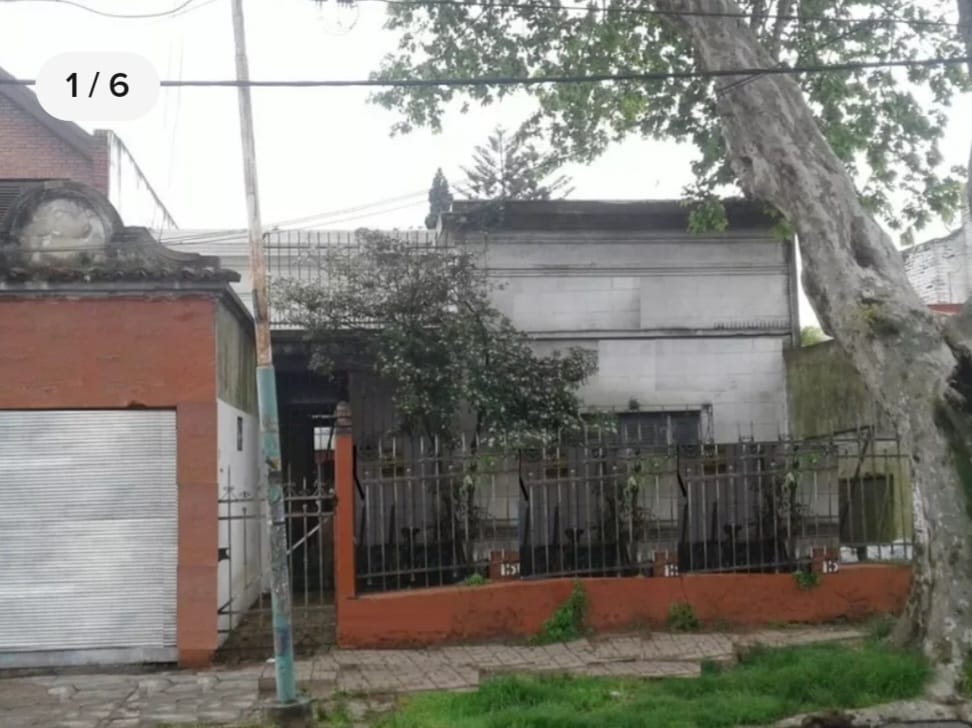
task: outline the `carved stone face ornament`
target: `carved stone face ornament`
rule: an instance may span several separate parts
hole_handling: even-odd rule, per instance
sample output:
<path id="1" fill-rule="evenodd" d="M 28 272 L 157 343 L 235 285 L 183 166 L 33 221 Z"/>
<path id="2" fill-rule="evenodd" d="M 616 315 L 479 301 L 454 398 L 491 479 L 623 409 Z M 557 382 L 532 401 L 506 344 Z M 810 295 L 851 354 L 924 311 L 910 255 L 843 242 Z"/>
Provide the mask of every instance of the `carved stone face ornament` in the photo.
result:
<path id="1" fill-rule="evenodd" d="M 109 236 L 105 221 L 93 208 L 75 199 L 65 198 L 55 198 L 40 203 L 34 210 L 29 220 L 20 230 L 19 239 L 20 246 L 30 257 L 31 261 L 37 263 L 46 260 L 68 260 L 82 253 L 86 253 L 95 259 L 104 256 Z"/>
<path id="2" fill-rule="evenodd" d="M 0 218 L 0 281 L 53 280 L 166 280 L 170 279 L 238 281 L 239 274 L 221 267 L 219 258 L 170 250 L 159 243 L 146 228 L 125 227 L 116 210 L 102 193 L 84 184 L 66 180 L 53 180 L 27 185 Z"/>

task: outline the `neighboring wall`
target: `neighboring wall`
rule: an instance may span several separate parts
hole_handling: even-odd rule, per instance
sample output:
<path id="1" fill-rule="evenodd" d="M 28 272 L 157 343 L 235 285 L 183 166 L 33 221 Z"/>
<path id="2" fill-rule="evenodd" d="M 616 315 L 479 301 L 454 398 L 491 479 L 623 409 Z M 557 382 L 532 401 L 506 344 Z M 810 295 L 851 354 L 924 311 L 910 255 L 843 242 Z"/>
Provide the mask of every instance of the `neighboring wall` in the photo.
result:
<path id="1" fill-rule="evenodd" d="M 944 237 L 916 245 L 902 251 L 907 275 L 922 301 L 928 304 L 963 303 L 972 294 L 972 224 L 966 219 L 962 227 Z"/>
<path id="2" fill-rule="evenodd" d="M 218 601 L 220 642 L 238 623 L 241 615 L 258 597 L 264 585 L 262 566 L 270 562 L 264 556 L 267 545 L 262 537 L 265 512 L 259 490 L 259 454 L 261 446 L 257 404 L 254 337 L 252 321 L 241 305 L 228 306 L 222 302 L 217 309 L 216 330 L 218 466 L 219 490 L 219 546 L 225 556 L 218 564 Z"/>
<path id="3" fill-rule="evenodd" d="M 110 131 L 100 130 L 89 133 L 76 124 L 51 117 L 40 105 L 34 93 L 27 86 L 0 83 L 0 180 L 33 180 L 68 179 L 90 185 L 109 198 L 127 225 L 147 227 L 154 230 L 175 227 L 176 223 L 121 140 Z M 11 75 L 0 69 L 0 80 L 13 80 Z"/>
<path id="4" fill-rule="evenodd" d="M 831 340 L 807 347 L 792 349 L 785 353 L 787 392 L 791 435 L 798 439 L 829 436 L 836 433 L 857 431 L 877 424 L 880 434 L 891 435 L 893 431 L 847 356 L 839 347 L 836 341 Z"/>
<path id="5" fill-rule="evenodd" d="M 96 144 L 93 138 L 76 125 L 51 119 L 54 124 L 63 125 L 65 134 L 60 135 L 39 122 L 37 118 L 4 94 L 0 93 L 0 179 L 71 179 L 91 185 L 104 194 L 108 194 L 108 164 L 107 147 Z"/>
<path id="6" fill-rule="evenodd" d="M 870 394 L 847 356 L 834 340 L 821 343 L 785 352 L 788 406 L 791 436 L 801 440 L 817 439 L 832 442 L 839 452 L 837 480 L 822 480 L 815 486 L 816 497 L 824 502 L 840 503 L 842 524 L 857 515 L 857 533 L 865 532 L 869 543 L 903 543 L 912 537 L 910 472 L 893 425 Z"/>

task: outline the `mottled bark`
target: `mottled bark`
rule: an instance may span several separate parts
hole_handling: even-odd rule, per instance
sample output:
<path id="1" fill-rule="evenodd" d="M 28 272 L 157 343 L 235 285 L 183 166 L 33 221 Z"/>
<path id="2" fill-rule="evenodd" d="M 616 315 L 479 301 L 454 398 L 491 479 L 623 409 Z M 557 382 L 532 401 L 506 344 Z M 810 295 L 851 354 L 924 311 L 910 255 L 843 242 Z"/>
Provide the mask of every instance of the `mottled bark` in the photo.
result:
<path id="1" fill-rule="evenodd" d="M 854 183 L 822 135 L 795 80 L 787 75 L 761 76 L 716 95 L 720 118 L 734 171 L 748 194 L 774 204 L 796 228 L 802 257 L 804 286 L 824 329 L 838 340 L 871 390 L 896 423 L 913 461 L 915 527 L 921 544 L 916 550 L 914 584 L 907 611 L 899 626 L 897 637 L 920 645 L 939 667 L 934 689 L 937 694 L 953 694 L 957 675 L 972 646 L 972 521 L 968 513 L 962 473 L 972 476 L 967 447 L 972 441 L 972 357 L 968 344 L 972 337 L 960 319 L 950 329 L 918 299 L 905 274 L 902 258 L 882 229 L 860 203 Z M 773 66 L 773 61 L 746 23 L 700 15 L 683 15 L 676 21 L 693 45 L 703 68 L 714 70 Z M 654 0 L 662 10 L 738 12 L 738 5 L 731 0 Z M 726 86 L 736 79 L 725 78 L 718 83 Z"/>

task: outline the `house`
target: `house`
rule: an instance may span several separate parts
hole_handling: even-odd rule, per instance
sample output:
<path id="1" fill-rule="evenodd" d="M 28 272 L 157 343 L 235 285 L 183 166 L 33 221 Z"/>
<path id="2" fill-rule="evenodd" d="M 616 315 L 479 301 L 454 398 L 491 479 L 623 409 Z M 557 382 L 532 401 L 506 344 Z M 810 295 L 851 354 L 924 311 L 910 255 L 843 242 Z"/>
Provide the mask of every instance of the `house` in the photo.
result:
<path id="1" fill-rule="evenodd" d="M 457 202 L 437 231 L 393 231 L 417 246 L 459 246 L 478 254 L 493 281 L 506 285 L 494 292 L 496 306 L 543 351 L 580 345 L 597 353 L 598 371 L 580 392 L 585 405 L 592 410 L 616 410 L 629 426 L 655 432 L 659 442 L 736 441 L 740 436 L 772 440 L 787 431 L 783 351 L 798 340 L 797 286 L 792 242 L 773 237 L 772 222 L 757 205 L 737 201 L 729 203 L 729 231 L 709 234 L 688 233 L 688 209 L 679 201 L 611 202 L 609 201 L 508 201 L 502 226 L 484 233 L 467 214 L 481 203 Z M 388 387 L 367 372 L 348 372 L 334 380 L 319 377 L 308 367 L 308 351 L 303 333 L 286 324 L 278 310 L 271 310 L 284 462 L 294 482 L 316 478 L 313 432 L 320 438 L 338 400 L 349 399 L 356 413 L 355 430 L 359 438 L 395 428 Z M 318 249 L 357 246 L 353 231 L 273 230 L 266 232 L 264 250 L 271 283 L 284 277 L 312 280 L 322 274 L 314 262 Z M 162 235 L 183 250 L 217 256 L 240 269 L 247 261 L 247 237 L 241 232 L 180 231 Z M 234 288 L 249 306 L 250 286 L 246 272 Z"/>
<path id="2" fill-rule="evenodd" d="M 0 209 L 8 205 L 27 181 L 66 179 L 89 185 L 104 195 L 127 223 L 155 230 L 177 227 L 172 216 L 121 139 L 111 131 L 101 130 L 90 133 L 73 123 L 54 118 L 43 109 L 33 91 L 19 84 L 1 83 L 0 88 L 0 167 Z M 16 78 L 0 67 L 0 80 L 11 82 Z"/>
<path id="3" fill-rule="evenodd" d="M 544 352 L 576 345 L 597 353 L 598 370 L 581 391 L 582 400 L 590 409 L 619 411 L 624 422 L 654 430 L 660 444 L 673 444 L 676 440 L 729 442 L 744 436 L 773 440 L 787 431 L 783 351 L 799 342 L 796 274 L 793 242 L 773 236 L 773 223 L 759 205 L 733 200 L 726 205 L 730 224 L 725 232 L 689 233 L 688 210 L 681 201 L 620 202 L 563 200 L 507 202 L 500 223 L 485 231 L 471 213 L 482 203 L 458 202 L 442 220 L 439 244 L 476 250 L 491 278 L 503 286 L 494 293 L 495 305 Z"/>
<path id="4" fill-rule="evenodd" d="M 57 180 L 25 184 L 0 215 L 0 433 L 0 668 L 138 662 L 178 662 L 186 667 L 207 665 L 219 641 L 218 609 L 228 599 L 245 609 L 261 589 L 260 560 L 245 555 L 260 553 L 261 530 L 223 515 L 220 502 L 225 492 L 257 491 L 259 445 L 252 318 L 228 285 L 239 276 L 219 266 L 219 260 L 165 249 L 142 227 L 127 226 L 101 191 L 79 182 Z M 230 593 L 226 584 L 245 585 Z"/>

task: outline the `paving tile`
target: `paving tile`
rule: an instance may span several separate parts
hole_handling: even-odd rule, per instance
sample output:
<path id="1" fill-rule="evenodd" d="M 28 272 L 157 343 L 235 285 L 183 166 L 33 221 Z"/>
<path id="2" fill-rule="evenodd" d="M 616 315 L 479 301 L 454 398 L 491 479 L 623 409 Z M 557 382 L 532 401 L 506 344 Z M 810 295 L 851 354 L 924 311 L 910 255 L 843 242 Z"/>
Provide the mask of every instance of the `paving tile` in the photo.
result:
<path id="1" fill-rule="evenodd" d="M 793 645 L 824 640 L 859 640 L 862 632 L 849 628 L 809 629 L 762 630 L 746 634 L 654 634 L 577 640 L 570 643 L 543 646 L 487 645 L 408 650 L 331 650 L 296 664 L 297 678 L 316 695 L 329 696 L 337 689 L 353 693 L 382 695 L 435 690 L 472 690 L 484 676 L 507 673 L 553 673 L 640 678 L 681 677 L 698 676 L 702 659 L 731 662 L 737 648 L 755 644 Z M 156 724 L 230 723 L 259 716 L 259 688 L 273 673 L 273 664 L 261 663 L 236 669 L 141 674 L 48 675 L 25 678 L 0 679 L 0 726 L 7 728 L 142 728 Z M 371 706 L 372 698 L 361 704 Z M 386 707 L 395 703 L 384 699 Z"/>

